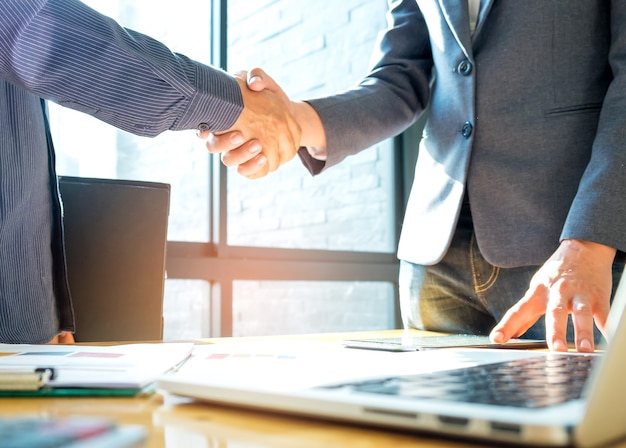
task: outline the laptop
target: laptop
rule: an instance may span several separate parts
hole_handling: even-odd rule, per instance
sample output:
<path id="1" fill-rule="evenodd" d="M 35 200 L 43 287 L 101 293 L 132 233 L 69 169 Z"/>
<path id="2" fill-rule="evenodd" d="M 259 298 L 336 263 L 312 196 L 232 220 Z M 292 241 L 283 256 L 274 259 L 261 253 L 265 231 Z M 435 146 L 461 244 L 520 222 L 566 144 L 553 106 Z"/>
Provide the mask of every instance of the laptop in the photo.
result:
<path id="1" fill-rule="evenodd" d="M 59 188 L 64 211 L 64 237 L 69 287 L 74 307 L 76 330 L 76 342 L 158 340 L 162 339 L 166 247 L 170 192 L 170 184 L 138 181 L 60 176 Z"/>
<path id="2" fill-rule="evenodd" d="M 544 446 L 567 446 L 590 447 L 608 444 L 626 437 L 626 324 L 620 325 L 626 303 L 626 275 L 617 288 L 608 324 L 610 341 L 602 353 L 588 354 L 509 349 L 445 348 L 436 350 L 396 352 L 347 348 L 341 345 L 305 340 L 265 340 L 215 343 L 201 346 L 179 371 L 166 374 L 158 380 L 157 387 L 164 392 L 204 401 L 354 423 L 364 425 L 487 441 L 500 446 L 504 443 Z"/>

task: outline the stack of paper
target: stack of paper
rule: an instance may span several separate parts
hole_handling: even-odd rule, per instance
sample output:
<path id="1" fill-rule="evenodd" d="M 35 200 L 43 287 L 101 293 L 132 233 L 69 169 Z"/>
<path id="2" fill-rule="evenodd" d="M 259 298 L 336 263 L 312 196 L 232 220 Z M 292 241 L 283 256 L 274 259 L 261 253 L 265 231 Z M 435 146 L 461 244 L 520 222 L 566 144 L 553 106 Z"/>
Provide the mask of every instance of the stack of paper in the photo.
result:
<path id="1" fill-rule="evenodd" d="M 130 344 L 110 346 L 46 345 L 26 345 L 0 344 L 0 396 L 27 394 L 44 395 L 48 394 L 109 395 L 133 395 L 151 385 L 159 376 L 180 366 L 190 355 L 193 348 L 193 343 L 161 343 L 157 344 Z M 25 386 L 21 392 L 11 385 L 11 378 L 21 375 L 33 375 L 33 372 L 52 372 L 48 379 L 33 392 L 28 392 Z M 3 376 L 5 380 L 2 388 Z"/>

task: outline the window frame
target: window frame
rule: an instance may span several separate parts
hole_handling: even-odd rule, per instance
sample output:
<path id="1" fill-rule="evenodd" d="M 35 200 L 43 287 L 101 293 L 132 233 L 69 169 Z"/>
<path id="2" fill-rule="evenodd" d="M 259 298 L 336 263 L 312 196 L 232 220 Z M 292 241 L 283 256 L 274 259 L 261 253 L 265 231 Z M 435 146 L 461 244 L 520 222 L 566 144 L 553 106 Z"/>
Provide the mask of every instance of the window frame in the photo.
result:
<path id="1" fill-rule="evenodd" d="M 233 335 L 233 282 L 240 280 L 319 281 L 374 281 L 387 282 L 393 285 L 394 297 L 391 313 L 397 329 L 401 327 L 398 296 L 398 279 L 399 263 L 395 251 L 402 221 L 407 193 L 407 171 L 405 167 L 404 140 L 401 136 L 393 139 L 394 202 L 396 239 L 393 253 L 339 251 L 236 246 L 227 245 L 227 168 L 221 163 L 218 155 L 211 156 L 209 161 L 211 177 L 209 197 L 210 242 L 203 243 L 168 241 L 166 262 L 168 279 L 206 280 L 210 286 L 210 337 L 229 337 Z M 211 63 L 222 68 L 227 68 L 227 0 L 211 0 L 212 48 Z"/>

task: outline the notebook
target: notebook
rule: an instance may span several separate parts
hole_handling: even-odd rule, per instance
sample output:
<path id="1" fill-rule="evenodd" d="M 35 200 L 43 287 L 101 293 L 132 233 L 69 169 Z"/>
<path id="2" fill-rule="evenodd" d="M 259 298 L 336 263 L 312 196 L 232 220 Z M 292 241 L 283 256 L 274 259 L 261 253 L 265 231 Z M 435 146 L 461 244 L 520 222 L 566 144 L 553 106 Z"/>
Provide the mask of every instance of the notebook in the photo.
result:
<path id="1" fill-rule="evenodd" d="M 459 347 L 486 348 L 515 348 L 519 349 L 536 348 L 546 348 L 547 344 L 545 340 L 528 339 L 512 339 L 504 343 L 497 343 L 491 342 L 488 336 L 467 334 L 453 334 L 421 336 L 413 336 L 409 333 L 400 337 L 386 337 L 359 339 L 348 339 L 341 341 L 345 347 L 377 350 L 400 351 L 428 350 L 433 349 Z"/>
<path id="2" fill-rule="evenodd" d="M 0 344 L 0 397 L 85 396 L 134 396 L 153 392 L 153 382 L 165 372 L 176 368 L 187 360 L 192 351 L 193 343 L 138 343 L 102 346 L 53 344 L 34 345 L 30 344 Z"/>
<path id="3" fill-rule="evenodd" d="M 626 436 L 626 324 L 619 326 L 626 302 L 626 281 L 624 276 L 617 290 L 608 324 L 610 342 L 603 353 L 587 354 L 508 349 L 446 348 L 437 350 L 393 352 L 376 350 L 357 350 L 314 341 L 269 341 L 221 343 L 201 347 L 178 372 L 162 376 L 157 382 L 157 388 L 170 393 L 206 401 L 375 426 L 494 442 L 530 445 L 591 447 L 610 443 Z M 479 384 L 474 388 L 470 386 L 475 380 Z"/>
<path id="4" fill-rule="evenodd" d="M 60 176 L 59 188 L 64 210 L 64 235 L 69 285 L 75 313 L 76 332 L 75 336 L 76 342 L 111 341 L 142 341 L 162 339 L 163 315 L 162 311 L 165 276 L 165 261 L 170 192 L 170 185 L 162 183 L 124 180 Z"/>

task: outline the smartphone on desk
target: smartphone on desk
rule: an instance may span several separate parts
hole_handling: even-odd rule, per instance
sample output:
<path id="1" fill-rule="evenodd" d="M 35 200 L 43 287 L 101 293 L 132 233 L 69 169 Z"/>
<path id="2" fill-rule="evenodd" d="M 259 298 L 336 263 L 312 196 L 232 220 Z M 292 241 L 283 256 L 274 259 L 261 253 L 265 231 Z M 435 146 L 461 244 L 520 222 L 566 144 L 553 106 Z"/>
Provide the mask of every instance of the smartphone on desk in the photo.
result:
<path id="1" fill-rule="evenodd" d="M 343 340 L 342 343 L 346 348 L 354 348 L 389 351 L 416 351 L 445 348 L 457 348 L 461 347 L 476 348 L 498 348 L 517 349 L 546 348 L 547 344 L 545 340 L 530 339 L 512 339 L 505 343 L 495 343 L 491 341 L 488 336 L 465 334 L 449 334 L 451 335 L 387 337 L 368 339 L 351 339 Z"/>

